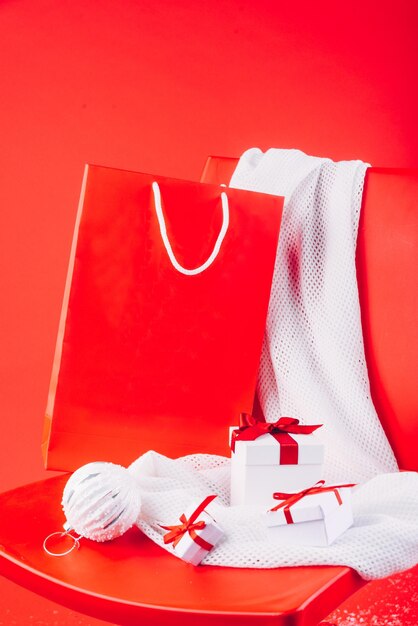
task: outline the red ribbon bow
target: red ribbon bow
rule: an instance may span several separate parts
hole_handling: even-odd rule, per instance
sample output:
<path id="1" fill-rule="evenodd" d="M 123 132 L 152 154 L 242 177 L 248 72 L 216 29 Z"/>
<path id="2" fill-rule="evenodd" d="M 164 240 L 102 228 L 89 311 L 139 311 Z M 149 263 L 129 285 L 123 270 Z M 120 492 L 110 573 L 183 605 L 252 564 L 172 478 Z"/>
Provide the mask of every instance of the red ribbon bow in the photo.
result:
<path id="1" fill-rule="evenodd" d="M 279 500 L 285 500 L 270 510 L 272 511 L 276 511 L 284 507 L 284 513 L 286 521 L 289 524 L 294 523 L 290 510 L 289 510 L 292 505 L 299 501 L 307 495 L 311 495 L 326 492 L 333 491 L 337 499 L 339 506 L 343 503 L 338 489 L 352 487 L 356 484 L 345 484 L 328 486 L 324 487 L 325 481 L 321 480 L 314 485 L 306 489 L 296 493 L 285 493 L 277 492 L 273 493 L 273 498 Z"/>
<path id="2" fill-rule="evenodd" d="M 298 443 L 292 438 L 290 434 L 310 434 L 323 425 L 305 425 L 299 424 L 299 419 L 288 417 L 282 417 L 277 421 L 273 423 L 268 423 L 262 418 L 258 418 L 245 413 L 241 413 L 240 418 L 240 427 L 232 432 L 231 445 L 231 450 L 235 452 L 235 442 L 239 440 L 252 441 L 267 433 L 271 434 L 280 444 L 280 464 L 285 465 L 298 463 Z"/>
<path id="3" fill-rule="evenodd" d="M 184 535 L 188 533 L 194 542 L 204 549 L 210 551 L 213 547 L 213 545 L 206 541 L 196 533 L 196 530 L 201 530 L 207 525 L 203 520 L 196 522 L 199 516 L 205 509 L 217 496 L 215 495 L 211 495 L 204 499 L 200 505 L 195 510 L 188 519 L 183 513 L 179 519 L 182 524 L 170 526 L 161 526 L 161 528 L 170 531 L 165 534 L 163 539 L 165 544 L 173 543 L 173 548 L 175 548 Z"/>

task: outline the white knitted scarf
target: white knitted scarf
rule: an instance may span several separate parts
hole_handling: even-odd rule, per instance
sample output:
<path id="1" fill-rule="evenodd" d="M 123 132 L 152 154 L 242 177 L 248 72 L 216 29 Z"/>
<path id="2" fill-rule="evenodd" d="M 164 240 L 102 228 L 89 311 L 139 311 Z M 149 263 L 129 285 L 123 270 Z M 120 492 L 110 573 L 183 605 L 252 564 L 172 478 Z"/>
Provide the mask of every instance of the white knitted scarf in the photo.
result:
<path id="1" fill-rule="evenodd" d="M 152 539 L 170 551 L 162 542 L 163 532 L 156 521 L 173 525 L 191 502 L 201 500 L 211 492 L 220 496 L 210 506 L 210 510 L 225 531 L 226 537 L 204 560 L 205 564 L 241 567 L 268 567 L 322 564 L 337 564 L 352 566 L 365 578 L 379 578 L 413 566 L 418 560 L 418 474 L 413 472 L 398 473 L 395 459 L 371 401 L 362 337 L 355 267 L 355 250 L 364 176 L 368 165 L 358 161 L 339 162 L 308 156 L 297 150 L 270 150 L 263 154 L 259 149 L 252 149 L 243 154 L 229 186 L 285 196 L 285 203 L 258 382 L 258 395 L 267 421 L 274 421 L 281 415 L 297 417 L 304 423 L 322 423 L 321 435 L 326 445 L 324 477 L 328 482 L 362 482 L 353 495 L 355 525 L 328 548 L 271 545 L 257 509 L 229 506 L 229 460 L 222 457 L 198 454 L 173 461 L 152 451 L 139 458 L 130 468 L 140 482 L 143 498 L 143 510 L 137 525 Z"/>

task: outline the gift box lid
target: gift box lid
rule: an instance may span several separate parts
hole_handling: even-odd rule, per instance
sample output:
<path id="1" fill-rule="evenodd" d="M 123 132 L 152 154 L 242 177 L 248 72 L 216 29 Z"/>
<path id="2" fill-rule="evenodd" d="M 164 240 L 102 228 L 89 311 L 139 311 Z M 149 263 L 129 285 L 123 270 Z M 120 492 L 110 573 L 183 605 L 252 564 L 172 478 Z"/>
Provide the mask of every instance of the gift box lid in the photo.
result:
<path id="1" fill-rule="evenodd" d="M 323 493 L 308 494 L 297 502 L 290 506 L 290 510 L 293 523 L 297 523 L 322 520 L 332 516 L 339 510 L 342 505 L 350 505 L 351 501 L 351 488 L 338 488 L 342 504 L 339 502 L 334 491 L 327 491 Z M 279 526 L 288 524 L 285 514 L 285 508 L 283 507 L 275 511 L 267 511 L 263 516 L 264 521 L 268 527 Z M 281 502 L 279 501 L 273 501 L 272 508 Z"/>
<path id="2" fill-rule="evenodd" d="M 247 441 L 239 440 L 235 442 L 235 452 L 231 453 L 234 458 L 234 461 L 238 461 L 244 465 L 280 465 L 281 445 L 271 434 L 267 433 L 252 441 Z M 311 434 L 292 434 L 291 437 L 298 445 L 298 465 L 313 464 L 322 464 L 324 460 L 324 445 L 316 432 Z M 230 440 L 231 442 L 232 433 L 237 427 L 230 427 Z"/>

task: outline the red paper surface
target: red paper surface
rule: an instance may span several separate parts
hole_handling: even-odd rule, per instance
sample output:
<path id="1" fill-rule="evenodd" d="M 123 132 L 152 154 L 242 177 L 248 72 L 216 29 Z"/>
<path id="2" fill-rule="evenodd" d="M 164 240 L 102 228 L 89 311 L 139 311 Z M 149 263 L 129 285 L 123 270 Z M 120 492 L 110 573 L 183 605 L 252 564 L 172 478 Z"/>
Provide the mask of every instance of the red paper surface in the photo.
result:
<path id="1" fill-rule="evenodd" d="M 187 276 L 177 271 L 170 262 L 158 225 L 151 183 L 158 180 L 169 239 L 179 263 L 186 268 L 197 268 L 210 256 L 222 224 L 220 186 L 188 182 L 102 167 L 92 166 L 87 168 L 75 233 L 58 340 L 46 420 L 49 439 L 48 465 L 53 469 L 74 469 L 87 462 L 101 459 L 127 465 L 150 448 L 173 457 L 199 452 L 229 455 L 228 426 L 237 421 L 239 413 L 252 411 L 279 231 L 283 198 L 228 188 L 229 226 L 217 257 L 207 269 L 197 275 Z"/>

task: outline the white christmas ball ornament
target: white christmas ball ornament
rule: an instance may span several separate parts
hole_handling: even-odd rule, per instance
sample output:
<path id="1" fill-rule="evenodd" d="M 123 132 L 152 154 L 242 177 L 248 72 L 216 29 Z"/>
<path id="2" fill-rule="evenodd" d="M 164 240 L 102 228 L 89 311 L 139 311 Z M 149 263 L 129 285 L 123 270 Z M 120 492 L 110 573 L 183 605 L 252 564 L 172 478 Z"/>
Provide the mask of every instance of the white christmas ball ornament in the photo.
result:
<path id="1" fill-rule="evenodd" d="M 66 518 L 64 528 L 67 532 L 74 530 L 79 536 L 101 542 L 113 539 L 125 533 L 135 522 L 139 515 L 141 506 L 141 498 L 138 485 L 134 477 L 124 467 L 106 462 L 92 462 L 76 470 L 69 479 L 64 489 L 62 501 L 62 505 Z"/>

